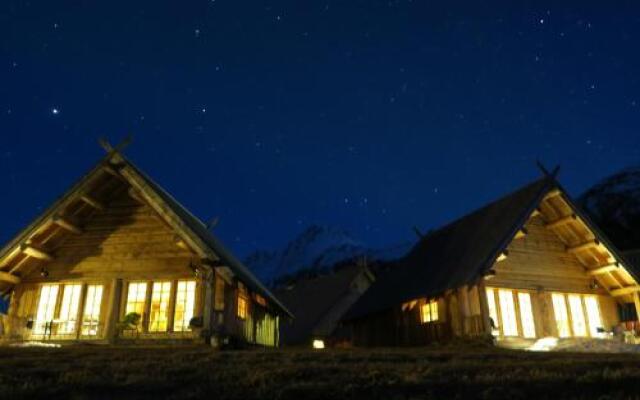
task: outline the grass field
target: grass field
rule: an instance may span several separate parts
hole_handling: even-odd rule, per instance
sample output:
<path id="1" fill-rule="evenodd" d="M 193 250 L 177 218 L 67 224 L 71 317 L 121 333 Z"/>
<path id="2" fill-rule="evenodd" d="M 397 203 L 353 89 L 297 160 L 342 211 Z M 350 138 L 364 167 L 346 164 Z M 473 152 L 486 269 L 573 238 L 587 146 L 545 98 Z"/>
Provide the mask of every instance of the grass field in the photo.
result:
<path id="1" fill-rule="evenodd" d="M 472 398 L 492 399 L 547 398 L 600 398 L 605 399 L 640 398 L 640 356 L 625 354 L 534 353 L 499 349 L 480 344 L 464 345 L 420 349 L 378 350 L 332 350 L 326 351 L 288 350 L 218 351 L 202 347 L 105 347 L 83 346 L 59 348 L 0 348 L 0 396 L 8 399 L 31 398 L 66 399 L 100 398 L 105 399 L 159 398 L 262 399 L 443 399 Z"/>

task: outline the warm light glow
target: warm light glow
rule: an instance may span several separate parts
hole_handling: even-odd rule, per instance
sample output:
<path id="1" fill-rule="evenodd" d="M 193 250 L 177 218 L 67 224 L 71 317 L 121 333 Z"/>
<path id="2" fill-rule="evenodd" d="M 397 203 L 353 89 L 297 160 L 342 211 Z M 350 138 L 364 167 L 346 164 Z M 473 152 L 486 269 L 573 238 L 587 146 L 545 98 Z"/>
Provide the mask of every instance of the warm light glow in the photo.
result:
<path id="1" fill-rule="evenodd" d="M 237 307 L 237 316 L 242 319 L 246 319 L 248 314 L 248 301 L 244 294 L 240 293 L 238 294 Z"/>
<path id="2" fill-rule="evenodd" d="M 137 283 L 129 283 L 128 288 L 127 302 L 125 310 L 125 315 L 132 313 L 137 313 L 142 317 L 144 316 L 145 300 L 146 302 L 147 282 L 139 282 Z"/>
<path id="3" fill-rule="evenodd" d="M 96 336 L 99 332 L 99 325 L 101 304 L 103 292 L 103 285 L 88 285 L 82 321 L 81 334 L 85 336 Z"/>
<path id="4" fill-rule="evenodd" d="M 530 296 L 529 293 L 520 292 L 518 295 L 518 301 L 520 312 L 521 323 L 524 337 L 527 338 L 535 338 L 536 336 L 535 326 L 532 309 Z"/>
<path id="5" fill-rule="evenodd" d="M 587 330 L 585 318 L 583 309 L 581 296 L 576 294 L 569 294 L 568 297 L 571 316 L 572 321 L 573 335 L 579 337 L 583 337 L 587 336 Z"/>
<path id="6" fill-rule="evenodd" d="M 565 298 L 564 294 L 554 293 L 552 295 L 552 300 L 557 329 L 559 338 L 570 337 L 571 335 Z"/>
<path id="7" fill-rule="evenodd" d="M 495 296 L 494 289 L 492 288 L 486 288 L 486 292 L 488 304 L 489 312 L 491 318 L 494 324 L 494 327 L 498 327 L 499 323 L 496 304 L 495 300 Z"/>
<path id="8" fill-rule="evenodd" d="M 76 332 L 77 322 L 80 300 L 82 285 L 78 284 L 73 285 L 65 285 L 63 288 L 63 293 L 62 302 L 60 308 L 59 318 L 60 322 L 57 327 L 57 334 L 72 334 Z"/>
<path id="9" fill-rule="evenodd" d="M 181 281 L 177 284 L 174 320 L 174 331 L 190 331 L 191 329 L 189 324 L 191 319 L 193 316 L 195 300 L 196 285 L 196 281 Z"/>
<path id="10" fill-rule="evenodd" d="M 532 351 L 548 351 L 552 350 L 556 347 L 558 342 L 558 338 L 552 337 L 546 337 L 538 340 L 532 345 L 526 349 Z"/>
<path id="11" fill-rule="evenodd" d="M 41 288 L 39 301 L 36 316 L 33 332 L 36 334 L 45 334 L 45 325 L 54 319 L 55 310 L 58 292 L 58 285 L 43 285 Z"/>
<path id="12" fill-rule="evenodd" d="M 149 316 L 149 326 L 148 328 L 149 332 L 162 332 L 166 331 L 168 327 L 169 303 L 171 292 L 171 282 L 168 281 L 164 282 L 153 282 Z"/>
<path id="13" fill-rule="evenodd" d="M 500 289 L 498 292 L 500 307 L 502 318 L 503 336 L 518 336 L 518 329 L 517 324 L 515 307 L 514 303 L 513 294 L 511 290 Z"/>
<path id="14" fill-rule="evenodd" d="M 602 328 L 602 325 L 598 301 L 596 296 L 585 296 L 584 299 L 588 322 L 590 335 L 593 337 L 600 337 L 604 335 L 598 332 L 598 328 Z"/>
<path id="15" fill-rule="evenodd" d="M 422 323 L 426 323 L 433 322 L 438 320 L 438 305 L 437 301 L 433 300 L 429 302 L 422 304 L 420 309 L 421 313 L 421 317 Z"/>
<path id="16" fill-rule="evenodd" d="M 312 343 L 314 349 L 323 349 L 325 348 L 325 344 L 323 340 L 322 340 L 317 339 L 313 341 L 313 345 Z"/>

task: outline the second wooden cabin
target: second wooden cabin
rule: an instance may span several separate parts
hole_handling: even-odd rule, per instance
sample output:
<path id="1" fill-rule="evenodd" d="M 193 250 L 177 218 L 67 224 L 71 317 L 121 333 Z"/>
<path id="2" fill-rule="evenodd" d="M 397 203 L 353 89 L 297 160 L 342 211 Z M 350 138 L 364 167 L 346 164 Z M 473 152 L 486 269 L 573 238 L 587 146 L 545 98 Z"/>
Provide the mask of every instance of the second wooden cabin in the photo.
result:
<path id="1" fill-rule="evenodd" d="M 545 337 L 604 337 L 623 321 L 637 321 L 640 308 L 638 276 L 625 259 L 579 209 L 553 176 L 546 176 L 422 238 L 410 253 L 395 267 L 379 275 L 376 281 L 347 314 L 344 320 L 352 329 L 354 344 L 364 346 L 418 345 L 460 337 L 495 335 L 501 341 L 531 341 Z"/>

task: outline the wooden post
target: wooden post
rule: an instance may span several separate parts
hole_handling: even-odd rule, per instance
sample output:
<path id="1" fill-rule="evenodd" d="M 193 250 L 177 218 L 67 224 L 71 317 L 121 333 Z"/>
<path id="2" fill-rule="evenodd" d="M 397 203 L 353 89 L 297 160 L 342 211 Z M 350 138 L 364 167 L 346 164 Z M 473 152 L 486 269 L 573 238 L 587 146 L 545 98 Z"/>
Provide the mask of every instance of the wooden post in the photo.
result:
<path id="1" fill-rule="evenodd" d="M 636 311 L 637 320 L 640 321 L 640 294 L 637 292 L 635 292 L 633 296 L 634 300 L 635 307 Z"/>
<path id="2" fill-rule="evenodd" d="M 105 337 L 109 342 L 113 342 L 117 335 L 117 327 L 120 311 L 120 301 L 122 289 L 122 279 L 113 279 L 111 285 L 111 289 L 109 297 L 108 311 L 106 317 Z"/>
<path id="3" fill-rule="evenodd" d="M 478 295 L 480 304 L 480 308 L 482 321 L 483 333 L 490 335 L 492 334 L 492 329 L 490 319 L 490 315 L 486 290 L 484 279 L 485 278 L 481 278 L 477 286 Z M 498 320 L 493 322 L 497 325 Z"/>
<path id="4" fill-rule="evenodd" d="M 214 298 L 213 286 L 215 279 L 215 272 L 212 270 L 206 270 L 203 281 L 204 286 L 203 313 L 203 330 L 208 332 L 206 339 L 208 344 L 212 335 L 213 323 L 213 296 Z"/>

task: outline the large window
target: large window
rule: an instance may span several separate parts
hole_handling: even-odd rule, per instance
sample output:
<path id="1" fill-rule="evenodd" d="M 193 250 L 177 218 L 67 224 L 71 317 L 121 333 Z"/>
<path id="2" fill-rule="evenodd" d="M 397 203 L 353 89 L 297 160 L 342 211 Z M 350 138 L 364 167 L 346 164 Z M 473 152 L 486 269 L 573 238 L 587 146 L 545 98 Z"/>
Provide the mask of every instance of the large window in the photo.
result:
<path id="1" fill-rule="evenodd" d="M 585 336 L 597 337 L 601 336 L 597 329 L 602 327 L 602 323 L 597 296 L 589 295 L 554 293 L 552 297 L 555 317 L 558 330 L 559 337 L 587 337 Z"/>
<path id="2" fill-rule="evenodd" d="M 53 321 L 57 300 L 59 285 L 42 285 L 40 295 L 33 332 L 36 334 L 44 334 L 47 324 Z"/>
<path id="3" fill-rule="evenodd" d="M 502 317 L 503 336 L 518 336 L 518 329 L 517 324 L 515 307 L 514 303 L 513 294 L 511 290 L 500 289 L 498 292 L 500 308 Z"/>
<path id="4" fill-rule="evenodd" d="M 171 294 L 171 282 L 168 281 L 164 282 L 153 282 L 149 316 L 149 332 L 162 332 L 167 331 L 168 326 L 169 308 L 169 302 Z"/>
<path id="5" fill-rule="evenodd" d="M 587 331 L 586 322 L 582 305 L 582 300 L 580 295 L 574 294 L 569 294 L 568 297 L 572 323 L 573 335 L 581 337 L 587 336 Z"/>
<path id="6" fill-rule="evenodd" d="M 63 288 L 63 294 L 58 321 L 59 319 L 59 323 L 57 326 L 57 334 L 67 335 L 76 333 L 78 315 L 82 286 L 83 285 L 77 284 L 65 285 Z"/>
<path id="7" fill-rule="evenodd" d="M 84 310 L 82 319 L 81 334 L 85 336 L 95 336 L 99 334 L 99 329 L 100 313 L 103 290 L 103 285 L 89 285 L 87 288 Z"/>
<path id="8" fill-rule="evenodd" d="M 190 330 L 190 321 L 193 316 L 195 302 L 196 282 L 194 281 L 179 281 L 177 285 L 174 319 L 174 331 L 186 331 Z"/>
<path id="9" fill-rule="evenodd" d="M 425 303 L 421 307 L 421 319 L 423 323 L 435 322 L 439 319 L 438 312 L 438 302 L 434 300 Z"/>
<path id="10" fill-rule="evenodd" d="M 145 307 L 147 287 L 147 282 L 142 282 L 132 283 L 134 282 L 128 284 L 127 304 L 126 302 L 125 314 L 136 313 L 143 317 L 145 312 Z"/>
<path id="11" fill-rule="evenodd" d="M 602 328 L 602 324 L 598 302 L 597 297 L 595 296 L 585 296 L 584 299 L 587 316 L 589 327 L 589 332 L 592 337 L 597 337 L 602 336 L 602 333 L 598 332 L 598 328 Z"/>
<path id="12" fill-rule="evenodd" d="M 220 311 L 224 310 L 225 304 L 225 282 L 221 276 L 216 275 L 215 280 L 215 291 L 214 295 L 215 299 L 214 304 L 214 308 L 216 311 Z"/>
<path id="13" fill-rule="evenodd" d="M 496 306 L 494 288 L 487 288 L 486 291 L 488 305 L 490 317 L 493 323 L 492 325 L 492 329 L 496 329 L 498 327 L 499 323 L 498 315 Z"/>
<path id="14" fill-rule="evenodd" d="M 246 319 L 248 315 L 248 299 L 246 295 L 241 289 L 238 293 L 237 304 L 237 316 L 241 319 Z"/>
<path id="15" fill-rule="evenodd" d="M 526 338 L 536 338 L 535 324 L 532 310 L 530 294 L 523 292 L 518 292 L 518 302 L 520 313 L 523 336 Z"/>
<path id="16" fill-rule="evenodd" d="M 569 322 L 568 315 L 565 298 L 565 294 L 553 293 L 552 296 L 552 300 L 554 312 L 558 334 L 559 337 L 570 337 L 571 335 Z"/>

